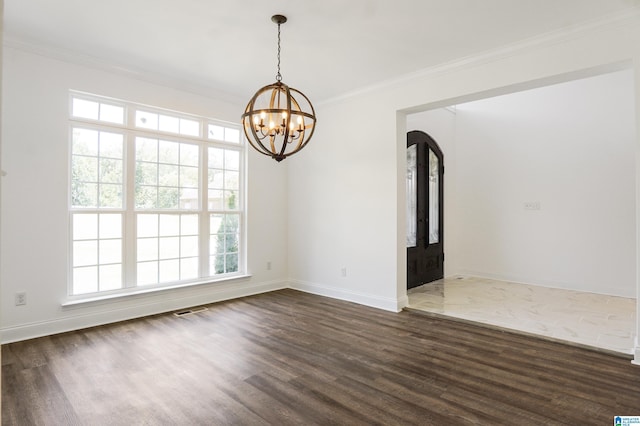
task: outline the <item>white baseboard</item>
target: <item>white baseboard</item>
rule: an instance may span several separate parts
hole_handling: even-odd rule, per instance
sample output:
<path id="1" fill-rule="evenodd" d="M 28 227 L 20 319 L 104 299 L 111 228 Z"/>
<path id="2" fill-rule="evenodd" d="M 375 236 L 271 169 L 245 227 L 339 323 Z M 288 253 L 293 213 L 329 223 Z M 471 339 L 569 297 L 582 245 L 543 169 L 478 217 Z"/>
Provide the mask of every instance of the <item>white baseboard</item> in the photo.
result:
<path id="1" fill-rule="evenodd" d="M 65 306 L 60 316 L 46 321 L 35 322 L 0 328 L 1 344 L 9 343 L 97 326 L 163 313 L 195 306 L 207 304 L 288 288 L 356 303 L 392 312 L 399 312 L 409 304 L 406 294 L 398 298 L 387 298 L 346 290 L 332 286 L 295 280 L 285 281 L 280 280 L 259 283 L 245 282 L 237 282 L 227 285 L 186 287 L 147 295 L 138 295 L 122 302 L 104 301 L 89 306 L 75 305 Z"/>
<path id="2" fill-rule="evenodd" d="M 195 306 L 208 304 L 241 297 L 283 289 L 290 287 L 286 281 L 269 281 L 271 282 L 254 283 L 250 282 L 240 283 L 236 282 L 232 285 L 177 289 L 153 295 L 136 297 L 135 301 L 124 304 L 108 304 L 102 305 L 100 310 L 78 308 L 66 309 L 62 316 L 46 321 L 36 322 L 10 327 L 0 328 L 1 342 L 3 344 L 96 326 L 163 313 Z"/>
<path id="3" fill-rule="evenodd" d="M 462 269 L 456 275 L 459 276 L 467 276 L 521 284 L 532 285 L 541 287 L 554 288 L 566 290 L 578 291 L 613 296 L 629 298 L 636 298 L 635 287 L 632 289 L 610 286 L 606 291 L 602 290 L 588 289 L 582 288 L 578 285 L 573 283 L 554 281 L 550 280 L 536 279 L 535 280 L 520 276 L 490 273 L 479 271 Z"/>
<path id="4" fill-rule="evenodd" d="M 352 302 L 384 310 L 394 312 L 400 312 L 408 303 L 408 299 L 406 295 L 399 299 L 378 297 L 367 294 L 354 292 L 335 287 L 297 280 L 290 280 L 290 288 L 301 291 L 314 294 Z"/>

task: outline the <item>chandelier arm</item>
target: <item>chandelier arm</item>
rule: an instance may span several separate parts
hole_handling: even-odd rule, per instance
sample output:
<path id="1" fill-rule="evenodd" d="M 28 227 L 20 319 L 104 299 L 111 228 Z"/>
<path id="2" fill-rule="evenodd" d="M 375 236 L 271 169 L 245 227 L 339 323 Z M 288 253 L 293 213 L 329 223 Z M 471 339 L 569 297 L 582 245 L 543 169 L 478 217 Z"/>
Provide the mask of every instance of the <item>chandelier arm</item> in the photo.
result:
<path id="1" fill-rule="evenodd" d="M 268 156 L 271 156 L 271 154 L 268 149 L 265 148 L 262 144 L 258 142 L 259 145 L 256 145 L 248 136 L 247 139 L 249 139 L 249 142 L 254 149 L 261 154 Z"/>
<path id="2" fill-rule="evenodd" d="M 251 121 L 252 115 L 252 110 L 256 97 L 254 96 L 247 107 L 245 114 L 243 114 L 244 126 L 244 132 L 247 139 L 254 149 L 264 155 L 270 156 L 269 150 L 260 142 L 264 139 L 259 137 Z M 253 138 L 247 132 L 247 128 L 248 126 L 252 134 Z"/>
<path id="3" fill-rule="evenodd" d="M 265 130 L 266 126 L 262 126 L 261 128 L 260 126 L 260 136 L 258 136 L 261 141 L 265 139 L 267 136 L 271 136 L 270 135 L 267 128 L 267 132 L 265 134 L 264 128 Z"/>
<path id="4" fill-rule="evenodd" d="M 269 150 L 261 143 L 262 139 L 258 137 L 252 125 L 249 126 L 254 137 L 255 138 L 252 138 L 247 134 L 245 125 L 245 134 L 249 142 L 255 150 L 259 152 L 264 155 L 270 155 Z M 258 146 L 256 144 L 257 142 Z M 253 142 L 255 141 L 256 143 Z"/>
<path id="5" fill-rule="evenodd" d="M 251 120 L 252 118 L 251 110 L 257 94 L 250 100 L 250 101 L 245 110 L 245 113 L 241 116 L 243 123 L 243 128 L 245 135 L 247 139 L 254 149 L 255 149 L 259 152 L 263 153 L 262 151 L 254 142 L 260 143 L 260 139 L 257 134 L 253 124 Z"/>

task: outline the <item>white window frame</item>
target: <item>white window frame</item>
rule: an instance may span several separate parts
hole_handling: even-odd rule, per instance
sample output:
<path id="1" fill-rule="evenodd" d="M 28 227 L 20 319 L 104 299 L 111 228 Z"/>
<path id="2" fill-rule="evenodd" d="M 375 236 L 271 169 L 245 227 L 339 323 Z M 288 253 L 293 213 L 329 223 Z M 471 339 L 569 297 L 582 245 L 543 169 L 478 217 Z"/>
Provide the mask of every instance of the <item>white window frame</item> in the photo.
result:
<path id="1" fill-rule="evenodd" d="M 79 301 L 117 297 L 130 294 L 229 280 L 247 276 L 246 217 L 246 144 L 239 124 L 199 116 L 71 90 L 69 98 L 69 193 L 68 198 L 69 226 L 68 305 Z M 135 205 L 136 159 L 135 145 L 137 137 L 145 137 L 166 141 L 195 145 L 199 146 L 198 182 L 199 205 L 194 209 L 161 209 L 137 209 Z M 136 222 L 138 214 L 198 214 L 198 276 L 188 279 L 144 285 L 137 285 L 137 235 Z M 123 159 L 123 193 L 122 208 L 88 207 L 73 207 L 71 197 L 73 128 L 82 128 L 124 134 Z M 74 294 L 74 257 L 73 216 L 81 213 L 122 213 L 122 288 L 111 290 Z M 239 152 L 239 179 L 236 200 L 237 209 L 232 210 L 223 208 L 211 209 L 209 202 L 208 153 L 210 147 Z M 217 274 L 210 267 L 210 221 L 212 216 L 221 214 L 238 214 L 238 236 L 237 271 Z M 200 136 L 194 136 L 136 127 L 136 111 L 143 111 L 198 122 Z M 73 116 L 73 99 L 79 99 L 111 106 L 123 107 L 123 124 Z M 237 142 L 211 139 L 208 134 L 210 125 L 223 127 L 231 137 L 237 135 Z"/>

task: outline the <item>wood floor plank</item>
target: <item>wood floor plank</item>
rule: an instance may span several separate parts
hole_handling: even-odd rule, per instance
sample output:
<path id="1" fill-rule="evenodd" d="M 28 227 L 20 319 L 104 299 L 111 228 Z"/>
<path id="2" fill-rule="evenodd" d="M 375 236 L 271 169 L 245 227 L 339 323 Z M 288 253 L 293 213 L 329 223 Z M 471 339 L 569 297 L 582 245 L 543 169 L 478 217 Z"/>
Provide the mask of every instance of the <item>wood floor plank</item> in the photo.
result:
<path id="1" fill-rule="evenodd" d="M 507 424 L 530 425 L 578 424 L 589 425 L 611 424 L 614 415 L 640 415 L 640 368 L 621 358 L 576 347 L 411 312 L 393 313 L 291 290 L 285 290 L 209 305 L 205 311 L 181 317 L 165 314 L 2 346 L 2 425 L 192 425 L 207 424 L 280 425 L 317 424 L 486 425 Z"/>

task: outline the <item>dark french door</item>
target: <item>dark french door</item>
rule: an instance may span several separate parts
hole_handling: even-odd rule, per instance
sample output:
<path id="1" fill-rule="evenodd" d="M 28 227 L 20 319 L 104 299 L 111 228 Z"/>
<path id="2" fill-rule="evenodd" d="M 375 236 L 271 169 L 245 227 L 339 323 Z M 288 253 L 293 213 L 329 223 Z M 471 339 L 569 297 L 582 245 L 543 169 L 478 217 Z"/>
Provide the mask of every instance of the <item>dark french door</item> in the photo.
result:
<path id="1" fill-rule="evenodd" d="M 427 133 L 420 131 L 409 131 L 407 135 L 407 179 L 406 183 L 407 203 L 407 288 L 411 288 L 443 278 L 444 274 L 443 224 L 443 179 L 444 169 L 442 152 L 435 141 Z"/>

